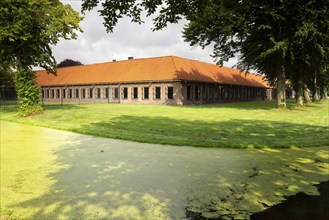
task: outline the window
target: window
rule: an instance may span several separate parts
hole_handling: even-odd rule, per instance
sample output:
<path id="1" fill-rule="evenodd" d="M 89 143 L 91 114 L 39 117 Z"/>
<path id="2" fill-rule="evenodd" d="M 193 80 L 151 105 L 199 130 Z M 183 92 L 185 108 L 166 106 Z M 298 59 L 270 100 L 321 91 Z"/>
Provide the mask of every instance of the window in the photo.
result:
<path id="1" fill-rule="evenodd" d="M 42 89 L 42 98 L 45 98 L 45 91 L 46 90 Z"/>
<path id="2" fill-rule="evenodd" d="M 47 89 L 46 92 L 46 98 L 47 98 L 51 97 L 49 95 L 49 89 Z"/>
<path id="3" fill-rule="evenodd" d="M 69 98 L 72 98 L 73 97 L 72 90 L 73 89 L 69 89 Z"/>
<path id="4" fill-rule="evenodd" d="M 56 93 L 57 98 L 60 98 L 60 89 L 58 89 L 57 88 Z"/>
<path id="5" fill-rule="evenodd" d="M 133 90 L 133 97 L 134 99 L 138 99 L 138 87 L 134 87 Z"/>
<path id="6" fill-rule="evenodd" d="M 217 100 L 219 99 L 219 91 L 220 91 L 218 86 L 217 85 L 214 89 L 214 99 Z"/>
<path id="7" fill-rule="evenodd" d="M 229 88 L 230 87 L 226 86 L 224 88 L 224 97 L 225 99 L 229 99 Z"/>
<path id="8" fill-rule="evenodd" d="M 114 99 L 119 99 L 119 88 L 114 88 Z"/>
<path id="9" fill-rule="evenodd" d="M 161 99 L 161 87 L 155 87 L 155 99 Z"/>
<path id="10" fill-rule="evenodd" d="M 125 87 L 123 89 L 123 99 L 127 99 L 128 97 L 128 89 L 129 88 Z"/>
<path id="11" fill-rule="evenodd" d="M 192 86 L 187 86 L 187 100 L 191 100 L 192 99 L 191 96 L 191 90 L 192 92 L 191 87 Z"/>
<path id="12" fill-rule="evenodd" d="M 167 90 L 167 98 L 169 99 L 173 99 L 173 87 L 168 87 Z"/>
<path id="13" fill-rule="evenodd" d="M 224 99 L 225 97 L 225 93 L 224 86 L 222 86 L 218 89 L 220 89 L 220 99 Z"/>
<path id="14" fill-rule="evenodd" d="M 55 96 L 54 92 L 55 93 L 54 89 L 53 88 L 51 91 L 51 98 L 54 98 Z"/>
<path id="15" fill-rule="evenodd" d="M 82 90 L 82 98 L 85 99 L 86 97 L 86 91 L 84 87 Z"/>
<path id="16" fill-rule="evenodd" d="M 63 98 L 66 98 L 66 89 L 63 89 L 62 92 L 63 94 Z"/>
<path id="17" fill-rule="evenodd" d="M 214 88 L 215 87 L 211 86 L 209 88 L 209 99 L 212 100 L 214 99 Z"/>
<path id="18" fill-rule="evenodd" d="M 199 87 L 197 86 L 195 86 L 195 93 L 194 94 L 195 100 L 198 100 L 199 98 Z"/>
<path id="19" fill-rule="evenodd" d="M 207 98 L 207 87 L 206 86 L 202 86 L 202 99 L 207 100 L 208 96 Z"/>
<path id="20" fill-rule="evenodd" d="M 109 88 L 105 88 L 105 98 L 108 99 L 109 97 Z"/>
<path id="21" fill-rule="evenodd" d="M 79 98 L 79 89 L 75 89 L 75 98 Z"/>
<path id="22" fill-rule="evenodd" d="M 149 88 L 148 87 L 144 87 L 144 99 L 149 99 Z"/>
<path id="23" fill-rule="evenodd" d="M 91 88 L 89 88 L 89 98 L 92 99 L 93 97 L 93 89 Z"/>
<path id="24" fill-rule="evenodd" d="M 98 88 L 97 88 L 96 92 L 97 90 L 96 95 L 96 99 L 100 99 L 101 95 L 101 90 L 102 89 Z"/>

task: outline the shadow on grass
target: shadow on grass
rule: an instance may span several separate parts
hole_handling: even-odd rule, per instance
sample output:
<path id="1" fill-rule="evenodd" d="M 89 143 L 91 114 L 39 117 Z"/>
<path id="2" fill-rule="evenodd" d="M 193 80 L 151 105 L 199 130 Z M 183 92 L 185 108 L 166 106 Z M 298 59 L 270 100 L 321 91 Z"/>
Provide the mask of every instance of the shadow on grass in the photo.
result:
<path id="1" fill-rule="evenodd" d="M 252 101 L 242 102 L 236 101 L 238 102 L 225 102 L 217 104 L 201 104 L 195 105 L 177 106 L 173 106 L 171 107 L 184 108 L 197 108 L 195 109 L 202 108 L 217 108 L 215 109 L 230 108 L 244 110 L 270 110 L 277 109 L 276 105 L 276 101 Z M 296 107 L 296 102 L 294 99 L 290 99 L 286 101 L 287 107 L 285 110 L 295 110 L 304 111 L 308 109 L 309 108 L 314 108 L 321 107 L 324 103 L 325 105 L 326 101 L 310 103 L 305 105 L 301 107 Z"/>
<path id="2" fill-rule="evenodd" d="M 80 109 L 85 108 L 84 104 L 68 103 L 66 103 L 62 105 L 59 103 L 47 103 L 43 105 L 43 107 L 46 111 L 51 110 L 61 110 L 76 109 Z"/>
<path id="3" fill-rule="evenodd" d="M 206 122 L 202 120 L 177 120 L 166 117 L 146 117 L 126 115 L 114 118 L 108 121 L 95 122 L 73 130 L 75 132 L 92 135 L 140 142 L 177 145 L 182 145 L 200 147 L 235 147 L 239 148 L 286 147 L 329 146 L 329 128 L 325 126 L 321 126 L 264 120 L 250 120 L 240 119 L 215 122 Z"/>
<path id="4" fill-rule="evenodd" d="M 225 102 L 218 104 L 210 104 L 196 105 L 184 106 L 182 107 L 195 108 L 214 108 L 218 109 L 225 108 L 229 108 L 245 110 L 268 110 L 275 109 L 275 102 L 273 101 L 251 101 L 249 102 Z M 288 106 L 288 109 L 291 109 L 293 105 L 293 104 Z"/>
<path id="5" fill-rule="evenodd" d="M 294 194 L 301 190 L 316 193 L 316 189 L 311 185 L 316 181 L 328 180 L 326 166 L 328 165 L 327 150 L 305 149 L 265 150 L 239 150 L 207 149 L 150 146 L 119 141 L 78 135 L 73 135 L 66 144 L 51 151 L 57 157 L 50 165 L 35 172 L 47 170 L 53 167 L 60 167 L 59 170 L 48 172 L 47 178 L 53 183 L 43 195 L 23 201 L 19 201 L 8 207 L 13 210 L 20 209 L 27 213 L 24 219 L 179 219 L 190 218 L 185 215 L 185 210 L 196 213 L 205 218 L 246 219 L 251 213 L 258 212 L 282 201 L 285 195 Z M 22 188 L 15 193 L 26 193 L 29 189 Z M 24 181 L 28 181 L 28 176 L 21 177 Z"/>
<path id="6" fill-rule="evenodd" d="M 0 111 L 9 112 L 17 112 L 18 110 L 18 108 L 17 101 L 0 101 Z"/>
<path id="7" fill-rule="evenodd" d="M 83 105 L 69 104 L 65 104 L 61 105 L 60 103 L 48 103 L 43 105 L 42 104 L 43 109 L 47 111 L 50 110 L 63 110 L 76 109 L 80 109 L 85 107 Z M 10 101 L 12 102 L 6 101 L 5 103 L 1 103 L 0 110 L 0 111 L 8 113 L 18 112 L 18 105 L 17 101 Z"/>

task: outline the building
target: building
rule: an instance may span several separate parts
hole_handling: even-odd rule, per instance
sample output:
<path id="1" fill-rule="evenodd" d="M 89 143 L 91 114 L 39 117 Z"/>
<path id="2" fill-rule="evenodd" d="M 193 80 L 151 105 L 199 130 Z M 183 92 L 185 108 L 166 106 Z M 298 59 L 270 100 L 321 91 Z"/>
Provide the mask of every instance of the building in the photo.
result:
<path id="1" fill-rule="evenodd" d="M 260 100 L 271 100 L 273 91 L 261 75 L 247 74 L 236 69 L 229 68 L 203 62 L 172 56 L 139 59 L 130 59 L 122 61 L 116 61 L 98 64 L 77 66 L 61 68 L 57 69 L 57 76 L 50 74 L 43 70 L 36 72 L 37 76 L 37 83 L 42 87 L 42 97 L 44 102 L 64 102 L 87 103 L 122 103 L 145 104 L 159 104 L 180 105 L 231 102 L 251 101 Z"/>

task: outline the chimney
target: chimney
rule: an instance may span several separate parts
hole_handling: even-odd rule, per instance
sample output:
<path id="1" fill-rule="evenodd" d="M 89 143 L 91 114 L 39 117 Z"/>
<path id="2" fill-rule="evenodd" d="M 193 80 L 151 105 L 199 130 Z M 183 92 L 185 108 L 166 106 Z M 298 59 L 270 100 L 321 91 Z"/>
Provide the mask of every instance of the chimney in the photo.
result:
<path id="1" fill-rule="evenodd" d="M 135 58 L 131 57 L 128 57 L 128 60 L 133 60 Z"/>

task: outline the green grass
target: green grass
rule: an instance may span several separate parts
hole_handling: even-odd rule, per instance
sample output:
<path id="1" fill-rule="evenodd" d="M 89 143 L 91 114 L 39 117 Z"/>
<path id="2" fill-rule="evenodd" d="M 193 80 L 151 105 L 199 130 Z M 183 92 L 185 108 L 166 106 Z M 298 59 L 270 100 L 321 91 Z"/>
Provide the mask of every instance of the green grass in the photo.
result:
<path id="1" fill-rule="evenodd" d="M 275 102 L 256 102 L 192 106 L 162 106 L 140 105 L 98 104 L 89 104 L 79 105 L 67 104 L 63 105 L 57 104 L 48 104 L 44 106 L 45 111 L 42 115 L 25 118 L 18 117 L 16 104 L 12 103 L 1 106 L 1 114 L 0 119 L 10 121 L 70 131 L 85 134 L 140 142 L 179 145 L 186 145 L 198 147 L 235 147 L 239 148 L 288 147 L 329 146 L 329 130 L 328 125 L 329 101 L 309 104 L 303 107 L 296 108 L 292 99 L 286 109 L 275 109 Z"/>

